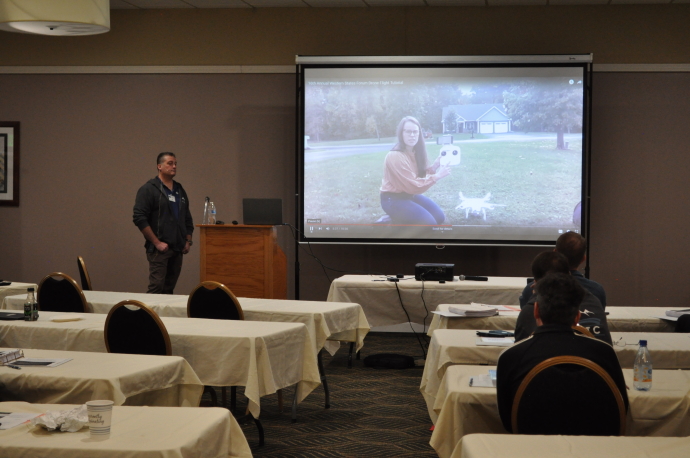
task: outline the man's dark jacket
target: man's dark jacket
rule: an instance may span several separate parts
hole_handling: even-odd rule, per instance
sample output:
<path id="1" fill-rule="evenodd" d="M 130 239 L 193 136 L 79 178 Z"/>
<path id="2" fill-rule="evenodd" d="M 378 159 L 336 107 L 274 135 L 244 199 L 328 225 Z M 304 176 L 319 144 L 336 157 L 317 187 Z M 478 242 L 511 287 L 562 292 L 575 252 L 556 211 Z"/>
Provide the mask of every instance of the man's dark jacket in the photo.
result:
<path id="1" fill-rule="evenodd" d="M 602 285 L 592 280 L 585 278 L 583 274 L 577 270 L 571 270 L 570 273 L 584 288 L 592 293 L 600 302 L 603 309 L 605 310 L 606 304 L 606 294 Z M 520 308 L 524 307 L 533 295 L 533 284 L 531 281 L 524 289 L 519 299 Z"/>
<path id="2" fill-rule="evenodd" d="M 514 346 L 507 349 L 500 355 L 497 364 L 497 395 L 498 407 L 501 420 L 507 431 L 512 432 L 511 421 L 512 404 L 516 393 L 524 377 L 538 364 L 550 358 L 564 355 L 583 357 L 601 366 L 612 378 L 621 393 L 627 412 L 628 406 L 628 400 L 625 382 L 621 368 L 613 347 L 599 340 L 575 333 L 569 326 L 546 324 L 537 328 L 532 336 L 524 340 L 517 342 Z M 596 406 L 587 405 L 587 400 L 583 398 L 583 405 L 594 410 L 592 415 L 596 415 Z M 568 396 L 577 396 L 579 393 L 567 393 Z"/>
<path id="3" fill-rule="evenodd" d="M 174 182 L 173 191 L 178 185 L 180 198 L 178 217 L 176 219 L 170 207 L 169 201 L 162 182 L 157 178 L 152 178 L 138 190 L 133 211 L 133 222 L 141 231 L 150 225 L 154 234 L 163 242 L 167 243 L 173 251 L 183 251 L 186 241 L 186 236 L 192 234 L 194 229 L 187 194 L 179 183 Z M 152 244 L 146 240 L 145 247 L 149 250 Z"/>
<path id="4" fill-rule="evenodd" d="M 579 307 L 581 313 L 580 322 L 581 326 L 586 328 L 598 339 L 612 345 L 612 339 L 608 327 L 605 313 L 598 299 L 591 293 L 585 289 L 585 295 Z M 536 294 L 529 301 L 521 310 L 516 322 L 515 337 L 516 341 L 524 339 L 534 332 L 537 327 L 536 319 L 534 317 L 534 306 L 536 299 Z"/>

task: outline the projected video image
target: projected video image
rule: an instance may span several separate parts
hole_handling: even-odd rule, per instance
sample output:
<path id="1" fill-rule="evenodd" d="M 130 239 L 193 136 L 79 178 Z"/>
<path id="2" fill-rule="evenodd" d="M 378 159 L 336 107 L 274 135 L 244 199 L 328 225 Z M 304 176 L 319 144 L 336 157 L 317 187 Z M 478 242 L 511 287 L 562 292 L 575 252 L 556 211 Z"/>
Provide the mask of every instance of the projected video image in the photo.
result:
<path id="1" fill-rule="evenodd" d="M 306 237 L 345 238 L 532 240 L 555 240 L 562 231 L 581 229 L 580 202 L 582 198 L 583 129 L 583 69 L 579 67 L 543 68 L 512 68 L 374 69 L 307 69 L 304 84 L 304 229 Z"/>

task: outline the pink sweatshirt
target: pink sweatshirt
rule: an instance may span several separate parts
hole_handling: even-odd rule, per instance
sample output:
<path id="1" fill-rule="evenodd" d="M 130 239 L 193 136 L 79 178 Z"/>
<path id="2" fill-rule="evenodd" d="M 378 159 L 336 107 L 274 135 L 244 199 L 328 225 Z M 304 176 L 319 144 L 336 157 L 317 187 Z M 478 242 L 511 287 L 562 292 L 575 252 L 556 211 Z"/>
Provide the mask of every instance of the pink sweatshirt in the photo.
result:
<path id="1" fill-rule="evenodd" d="M 417 165 L 414 157 L 414 153 L 407 153 L 399 151 L 390 151 L 386 156 L 384 163 L 384 174 L 380 191 L 384 192 L 416 194 L 421 194 L 428 190 L 436 181 L 435 176 L 430 174 L 434 171 L 429 166 L 426 178 L 419 178 L 417 174 Z"/>

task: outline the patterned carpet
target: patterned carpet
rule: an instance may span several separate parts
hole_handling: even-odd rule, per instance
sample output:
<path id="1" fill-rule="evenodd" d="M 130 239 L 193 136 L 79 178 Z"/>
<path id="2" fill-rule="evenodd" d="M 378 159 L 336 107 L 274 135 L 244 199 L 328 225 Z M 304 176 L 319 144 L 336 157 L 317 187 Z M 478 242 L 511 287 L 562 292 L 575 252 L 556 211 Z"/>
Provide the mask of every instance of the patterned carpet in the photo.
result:
<path id="1" fill-rule="evenodd" d="M 395 457 L 437 457 L 429 443 L 431 422 L 419 389 L 423 366 L 401 370 L 364 368 L 362 361 L 353 360 L 352 370 L 347 368 L 348 347 L 344 343 L 333 358 L 325 352 L 323 359 L 328 380 L 331 408 L 325 410 L 323 387 L 316 388 L 298 407 L 298 421 L 292 424 L 290 408 L 293 395 L 291 390 L 284 390 L 285 407 L 283 413 L 279 413 L 276 394 L 261 399 L 261 419 L 265 432 L 265 446 L 258 447 L 258 432 L 253 422 L 241 425 L 255 457 L 288 458 Z M 366 338 L 361 357 L 377 353 L 394 353 L 410 355 L 417 359 L 422 358 L 422 351 L 413 334 L 371 333 Z M 246 400 L 241 394 L 242 389 L 238 387 L 238 405 L 235 414 L 245 412 Z"/>

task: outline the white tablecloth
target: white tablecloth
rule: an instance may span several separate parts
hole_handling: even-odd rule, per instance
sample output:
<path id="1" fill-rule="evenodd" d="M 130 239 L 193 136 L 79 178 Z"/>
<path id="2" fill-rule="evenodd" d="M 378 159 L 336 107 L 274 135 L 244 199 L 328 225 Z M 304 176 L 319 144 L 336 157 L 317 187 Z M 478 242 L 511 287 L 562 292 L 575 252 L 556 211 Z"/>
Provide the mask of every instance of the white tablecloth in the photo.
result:
<path id="1" fill-rule="evenodd" d="M 307 326 L 311 340 L 317 352 L 324 347 L 333 355 L 339 347 L 339 342 L 327 342 L 328 338 L 335 334 L 349 332 L 352 336 L 346 340 L 357 341 L 357 351 L 363 346 L 364 338 L 369 331 L 369 325 L 360 305 L 352 303 L 320 302 L 246 298 L 238 298 L 243 309 L 245 320 L 256 321 L 290 322 L 303 323 Z M 187 295 L 172 295 L 93 291 L 84 291 L 88 305 L 94 313 L 107 314 L 114 305 L 124 300 L 132 299 L 140 301 L 149 306 L 161 317 L 187 317 Z M 2 303 L 2 309 L 22 310 L 25 299 L 25 294 L 6 298 Z"/>
<path id="2" fill-rule="evenodd" d="M 143 407 L 117 406 L 113 408 L 111 434 L 109 439 L 102 441 L 90 441 L 88 426 L 75 433 L 49 432 L 39 428 L 31 428 L 25 424 L 8 430 L 0 431 L 0 458 L 30 457 L 35 458 L 186 458 L 217 458 L 238 457 L 247 458 L 253 456 L 240 427 L 227 409 L 220 408 L 164 407 Z M 76 406 L 72 405 L 30 404 L 22 402 L 1 402 L 0 410 L 7 412 L 45 413 L 47 411 L 66 410 Z"/>
<path id="3" fill-rule="evenodd" d="M 89 400 L 104 399 L 112 400 L 118 405 L 182 406 L 198 407 L 203 390 L 203 385 L 190 366 L 183 358 L 176 356 L 157 356 L 23 349 L 26 358 L 39 358 L 72 359 L 66 363 L 56 367 L 22 366 L 21 371 L 0 365 L 0 399 L 52 404 L 82 404 Z"/>
<path id="4" fill-rule="evenodd" d="M 608 314 L 607 321 L 610 332 L 674 332 L 676 323 L 656 317 L 663 316 L 667 310 L 675 310 L 683 308 L 651 307 L 618 307 L 610 306 L 605 309 Z M 495 329 L 514 330 L 519 312 L 506 312 L 500 311 L 498 316 L 479 318 L 449 318 L 434 314 L 428 332 L 429 336 L 437 329 L 463 329 L 486 330 Z M 436 310 L 447 311 L 452 304 L 440 304 Z M 514 307 L 519 311 L 519 306 Z"/>
<path id="5" fill-rule="evenodd" d="M 436 418 L 433 408 L 440 383 L 446 370 L 449 366 L 458 364 L 471 365 L 495 365 L 500 354 L 506 347 L 476 346 L 476 330 L 449 330 L 437 329 L 433 334 L 430 343 L 420 387 L 433 422 Z M 637 344 L 640 339 L 646 339 L 652 358 L 654 369 L 690 369 L 690 334 L 674 333 L 617 333 L 612 333 L 613 340 L 617 341 L 621 336 L 629 345 L 624 347 L 614 346 L 616 353 L 623 368 L 632 368 L 638 348 Z"/>
<path id="6" fill-rule="evenodd" d="M 486 374 L 489 369 L 495 369 L 495 366 L 451 366 L 445 373 L 434 407 L 438 417 L 430 443 L 441 458 L 449 458 L 464 435 L 475 433 L 499 433 L 508 434 L 503 427 L 498 412 L 495 388 L 469 387 L 469 380 L 471 376 Z M 627 392 L 630 406 L 626 422 L 626 436 L 690 436 L 690 371 L 655 370 L 652 390 L 648 392 L 639 391 L 632 389 Z M 623 369 L 626 384 L 632 388 L 632 369 Z M 592 456 L 609 456 L 604 453 Z"/>
<path id="7" fill-rule="evenodd" d="M 13 282 L 9 285 L 5 286 L 0 286 L 0 304 L 4 298 L 9 296 L 20 295 L 22 299 L 22 305 L 21 309 L 23 309 L 23 303 L 26 299 L 27 295 L 27 289 L 33 287 L 36 293 L 38 289 L 38 284 L 28 283 Z"/>
<path id="8" fill-rule="evenodd" d="M 603 437 L 581 436 L 546 436 L 524 435 L 473 434 L 464 437 L 453 452 L 451 458 L 532 458 L 536 457 L 565 458 L 597 457 L 618 458 L 687 458 L 690 452 L 690 438 L 644 437 Z"/>
<path id="9" fill-rule="evenodd" d="M 461 304 L 475 302 L 495 305 L 506 304 L 518 305 L 520 295 L 526 284 L 526 278 L 518 277 L 489 277 L 489 281 L 462 281 L 456 280 L 443 284 L 431 281 L 421 282 L 409 277 L 396 283 L 386 281 L 384 276 L 346 275 L 334 280 L 331 284 L 327 301 L 337 302 L 354 302 L 362 306 L 371 326 L 384 326 L 409 322 L 407 316 L 401 305 L 398 290 L 404 306 L 412 322 L 422 324 L 426 320 L 426 324 L 431 323 L 432 313 L 440 303 Z"/>
<path id="10" fill-rule="evenodd" d="M 300 323 L 280 323 L 161 317 L 171 339 L 173 355 L 185 357 L 204 385 L 217 386 L 244 386 L 250 410 L 255 417 L 259 417 L 259 398 L 297 383 L 298 403 L 320 384 L 315 352 L 306 327 Z M 49 318 L 61 314 L 56 312 L 40 312 L 39 322 L 14 321 L 0 321 L 0 346 L 16 348 L 35 348 L 98 352 L 106 352 L 104 340 L 105 314 L 80 314 L 85 319 L 68 322 L 52 322 Z"/>

